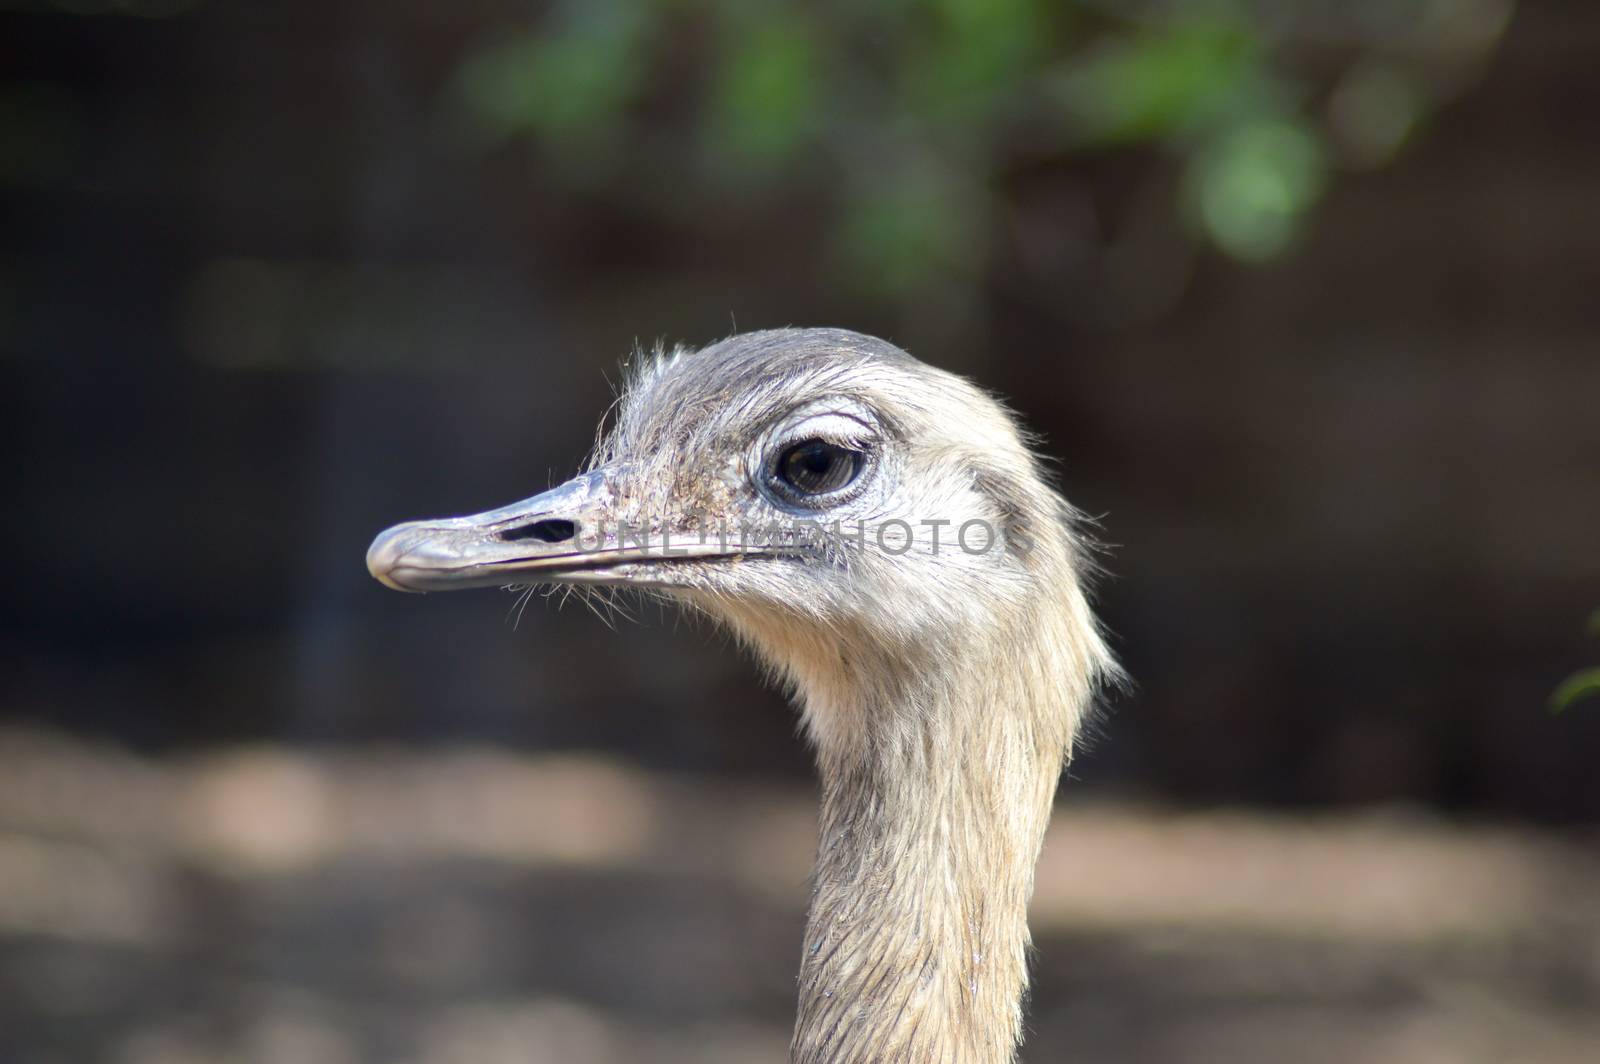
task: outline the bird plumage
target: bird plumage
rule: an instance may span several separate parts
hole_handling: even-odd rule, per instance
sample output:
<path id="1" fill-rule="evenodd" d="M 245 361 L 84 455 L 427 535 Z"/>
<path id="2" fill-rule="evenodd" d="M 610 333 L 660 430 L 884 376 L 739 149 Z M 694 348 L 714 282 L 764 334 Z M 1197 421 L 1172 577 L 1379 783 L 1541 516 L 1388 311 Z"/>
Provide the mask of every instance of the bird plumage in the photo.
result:
<path id="1" fill-rule="evenodd" d="M 1032 876 L 1057 781 L 1098 688 L 1117 673 L 1088 605 L 1086 542 L 1075 513 L 1051 486 L 1013 414 L 967 380 L 924 364 L 882 340 L 835 329 L 781 329 L 735 336 L 698 351 L 659 351 L 639 361 L 584 476 L 563 488 L 483 516 L 403 525 L 380 536 L 368 558 L 375 576 L 402 589 L 528 580 L 640 587 L 705 612 L 731 628 L 795 692 L 822 778 L 819 850 L 802 960 L 792 1059 L 803 1064 L 903 1061 L 991 1064 L 1012 1060 L 1020 1038 Z M 553 535 L 571 528 L 572 536 L 531 544 L 521 530 Z"/>

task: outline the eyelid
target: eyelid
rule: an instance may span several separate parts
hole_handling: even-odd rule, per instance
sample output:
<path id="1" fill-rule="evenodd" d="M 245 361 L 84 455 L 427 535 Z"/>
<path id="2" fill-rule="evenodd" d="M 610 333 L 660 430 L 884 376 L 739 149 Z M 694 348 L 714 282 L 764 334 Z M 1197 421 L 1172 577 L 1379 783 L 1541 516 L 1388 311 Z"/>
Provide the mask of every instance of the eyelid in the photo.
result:
<path id="1" fill-rule="evenodd" d="M 776 438 L 775 449 L 783 450 L 811 439 L 819 439 L 834 445 L 851 449 L 865 450 L 870 449 L 875 433 L 873 426 L 849 414 L 831 412 L 812 416 L 789 426 Z"/>
<path id="2" fill-rule="evenodd" d="M 818 431 L 807 431 L 783 437 L 772 450 L 777 453 L 783 453 L 797 446 L 813 441 L 818 441 L 850 451 L 865 452 L 872 449 L 872 439 L 859 436 L 848 436 L 834 432 Z"/>

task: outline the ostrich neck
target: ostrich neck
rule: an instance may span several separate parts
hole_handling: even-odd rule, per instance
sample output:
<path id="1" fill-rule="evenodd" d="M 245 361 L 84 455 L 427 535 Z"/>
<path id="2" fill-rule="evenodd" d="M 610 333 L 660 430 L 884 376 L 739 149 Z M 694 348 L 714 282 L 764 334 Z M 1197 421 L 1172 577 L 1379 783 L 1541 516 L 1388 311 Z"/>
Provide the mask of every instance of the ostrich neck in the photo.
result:
<path id="1" fill-rule="evenodd" d="M 1013 680 L 1010 689 L 972 686 L 880 697 L 858 696 L 855 705 L 820 705 L 808 698 L 807 713 L 849 714 L 859 728 L 848 750 L 819 748 L 822 789 L 819 852 L 800 975 L 800 1003 L 791 1056 L 799 1064 L 860 1064 L 887 1061 L 999 1064 L 1012 1061 L 1021 1030 L 1021 998 L 1026 985 L 1027 907 L 1034 869 L 1070 733 L 1041 723 L 1037 711 L 1047 693 Z"/>

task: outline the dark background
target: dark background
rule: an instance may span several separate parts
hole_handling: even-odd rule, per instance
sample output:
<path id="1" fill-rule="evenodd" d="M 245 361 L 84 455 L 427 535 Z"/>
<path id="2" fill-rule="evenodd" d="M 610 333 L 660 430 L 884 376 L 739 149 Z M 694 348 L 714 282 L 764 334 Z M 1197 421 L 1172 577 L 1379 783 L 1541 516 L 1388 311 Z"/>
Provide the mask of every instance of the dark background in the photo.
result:
<path id="1" fill-rule="evenodd" d="M 365 573 L 370 538 L 396 520 L 473 511 L 540 491 L 575 470 L 634 344 L 710 342 L 737 328 L 833 323 L 890 338 L 1005 395 L 1058 460 L 1062 486 L 1113 545 L 1099 607 L 1138 687 L 1117 702 L 1063 792 L 1073 802 L 1266 818 L 1293 836 L 1378 809 L 1424 818 L 1466 846 L 1487 829 L 1586 861 L 1600 816 L 1600 707 L 1546 704 L 1561 680 L 1600 659 L 1584 620 L 1600 604 L 1600 10 L 1583 0 L 1435 4 L 0 3 L 0 424 L 8 444 L 0 664 L 12 806 L 0 805 L 17 868 L 85 832 L 139 862 L 168 844 L 62 814 L 49 795 L 92 794 L 85 805 L 116 811 L 115 764 L 138 777 L 184 774 L 245 749 L 338 787 L 345 765 L 490 748 L 512 759 L 580 755 L 688 796 L 750 786 L 803 799 L 811 785 L 792 713 L 729 645 L 645 606 L 641 626 L 535 600 L 517 615 L 507 595 L 398 597 Z M 0 971 L 31 992 L 0 1008 L 17 1060 L 275 1059 L 228 993 L 191 1001 L 208 979 L 254 986 L 263 938 L 305 944 L 272 971 L 323 1004 L 344 994 L 406 1011 L 380 972 L 329 987 L 317 942 L 365 950 L 360 914 L 411 880 L 328 856 L 287 916 L 257 918 L 245 886 L 182 848 L 170 870 L 178 931 L 158 962 L 0 906 Z M 762 1023 L 752 1045 L 781 1047 L 797 883 L 770 917 L 772 991 L 747 1003 L 708 975 L 696 1007 L 660 1004 L 666 975 L 593 993 L 530 962 L 439 991 L 449 1000 L 557 993 L 567 1011 L 524 1023 Z M 628 907 L 649 927 L 690 920 L 647 866 L 577 885 L 538 872 L 414 871 L 417 899 L 459 896 L 491 930 L 515 920 L 598 928 Z M 1112 1059 L 1189 992 L 1125 973 L 1079 1038 Z M 1600 940 L 1544 930 L 1525 954 L 1565 1016 L 1592 1016 Z M 1051 1007 L 1072 955 L 1117 967 L 1128 941 L 1100 927 L 1045 937 L 1037 1057 L 1057 1060 Z M 387 1015 L 344 1002 L 310 1027 L 330 1059 L 400 1059 Z M 1383 967 L 1344 986 L 1359 1005 L 1431 998 Z M 1220 1058 L 1280 1053 L 1253 1012 Z M 1199 1059 L 1190 1038 L 1144 1045 L 1151 1059 Z M 693 905 L 737 911 L 711 879 Z M 136 1008 L 105 970 L 155 996 Z M 1498 972 L 1485 987 L 1525 983 L 1526 968 Z"/>

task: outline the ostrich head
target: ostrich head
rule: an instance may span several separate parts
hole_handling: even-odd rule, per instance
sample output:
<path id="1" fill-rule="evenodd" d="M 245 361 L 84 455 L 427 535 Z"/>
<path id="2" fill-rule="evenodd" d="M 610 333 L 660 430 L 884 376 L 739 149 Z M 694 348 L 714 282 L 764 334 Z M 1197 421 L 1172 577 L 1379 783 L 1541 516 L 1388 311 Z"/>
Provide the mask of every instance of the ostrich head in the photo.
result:
<path id="1" fill-rule="evenodd" d="M 380 534 L 367 555 L 371 574 L 394 589 L 416 591 L 537 583 L 648 589 L 701 609 L 730 625 L 805 695 L 813 737 L 830 753 L 844 721 L 827 719 L 849 688 L 868 683 L 886 695 L 927 678 L 943 682 L 990 639 L 1013 641 L 1030 628 L 1059 628 L 1076 678 L 1090 684 L 1108 665 L 1079 584 L 1083 555 L 1069 508 L 1048 485 L 1013 417 L 995 400 L 960 377 L 925 365 L 884 341 L 841 329 L 783 329 L 740 335 L 696 352 L 659 353 L 636 367 L 610 432 L 601 439 L 586 473 L 548 492 L 483 514 L 402 524 Z"/>
<path id="2" fill-rule="evenodd" d="M 823 776 L 823 841 L 803 967 L 796 1059 L 1008 1059 L 1018 1036 L 1027 939 L 1024 910 L 1052 793 L 1095 685 L 1113 669 L 1085 600 L 1081 546 L 1071 511 L 1047 482 L 1014 419 L 998 402 L 960 377 L 926 366 L 886 342 L 843 330 L 789 329 L 739 335 L 699 351 L 663 352 L 639 365 L 586 472 L 549 492 L 484 514 L 402 524 L 379 535 L 367 556 L 370 572 L 389 587 L 412 591 L 539 583 L 647 589 L 711 614 L 734 630 L 797 691 Z"/>

